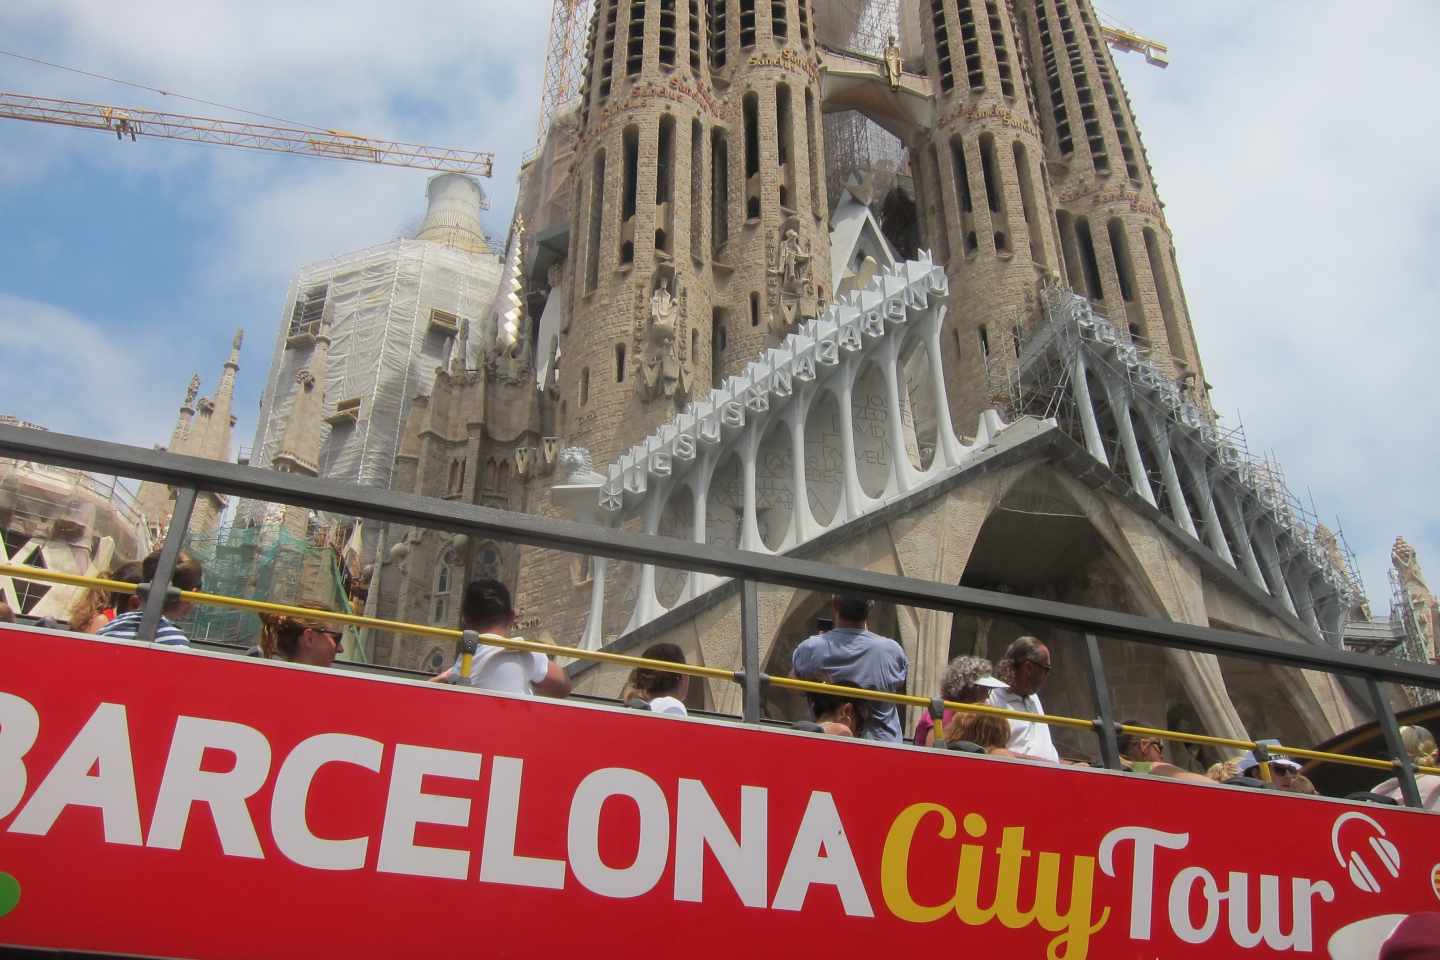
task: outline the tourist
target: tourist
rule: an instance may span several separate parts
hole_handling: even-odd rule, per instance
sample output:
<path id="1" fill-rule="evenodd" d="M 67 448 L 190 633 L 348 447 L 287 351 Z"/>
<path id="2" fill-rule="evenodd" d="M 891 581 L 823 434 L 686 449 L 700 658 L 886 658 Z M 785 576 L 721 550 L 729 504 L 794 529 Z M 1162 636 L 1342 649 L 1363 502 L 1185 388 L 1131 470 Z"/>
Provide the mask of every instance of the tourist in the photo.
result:
<path id="1" fill-rule="evenodd" d="M 967 703 L 985 703 L 993 690 L 1006 688 L 1006 684 L 993 676 L 993 667 L 990 661 L 984 658 L 972 656 L 960 656 L 952 659 L 947 666 L 941 682 L 941 695 L 945 701 Z M 914 738 L 915 745 L 926 746 L 932 745 L 934 736 L 933 720 L 927 711 L 917 723 Z M 955 711 L 946 707 L 942 719 L 942 726 L 948 729 Z"/>
<path id="2" fill-rule="evenodd" d="M 459 678 L 460 657 L 451 668 L 432 679 L 439 682 L 460 683 L 488 690 L 528 695 L 535 693 L 556 697 L 568 696 L 571 688 L 569 678 L 561 667 L 542 654 L 530 651 L 512 650 L 482 642 L 478 651 L 473 655 L 468 678 Z M 506 586 L 495 579 L 478 579 L 466 585 L 461 606 L 461 629 L 508 638 L 517 618 Z"/>
<path id="3" fill-rule="evenodd" d="M 1206 771 L 1206 777 L 1215 782 L 1223 784 L 1239 776 L 1239 758 L 1231 758 L 1226 760 L 1212 764 Z"/>
<path id="4" fill-rule="evenodd" d="M 1038 715 L 1045 712 L 1037 693 L 1047 680 L 1051 667 L 1050 651 L 1034 636 L 1022 636 L 1010 644 L 997 670 L 1000 679 L 1008 683 L 1008 688 L 991 690 L 989 702 L 992 706 Z M 1010 727 L 1009 750 L 1018 754 L 1058 763 L 1059 757 L 1053 744 L 1048 724 L 1011 718 L 1008 722 Z"/>
<path id="5" fill-rule="evenodd" d="M 834 627 L 801 642 L 792 655 L 792 676 L 802 679 L 818 680 L 824 677 L 832 682 L 852 685 L 864 689 L 887 692 L 904 692 L 909 663 L 903 649 L 895 640 L 870 632 L 867 626 L 871 601 L 861 593 L 845 592 L 832 596 Z M 902 738 L 899 714 L 895 704 L 874 702 L 860 735 L 871 739 L 898 743 Z"/>
<path id="6" fill-rule="evenodd" d="M 825 693 L 806 691 L 805 696 L 810 706 L 814 721 L 823 733 L 839 736 L 865 737 L 870 723 L 875 719 L 876 709 L 887 705 L 837 693 Z M 831 679 L 827 681 L 835 686 L 859 688 L 855 683 Z"/>
<path id="7" fill-rule="evenodd" d="M 0 600 L 0 623 L 12 623 L 16 622 L 16 615 L 6 601 Z"/>
<path id="8" fill-rule="evenodd" d="M 1270 773 L 1269 783 L 1273 788 L 1289 792 L 1295 792 L 1296 780 L 1301 766 L 1295 761 L 1285 757 L 1271 757 L 1268 762 Z M 1238 766 L 1240 778 L 1250 778 L 1265 782 L 1260 770 L 1260 763 L 1253 750 L 1241 756 Z M 1262 740 L 1256 742 L 1267 747 L 1279 745 L 1279 740 Z"/>
<path id="9" fill-rule="evenodd" d="M 140 608 L 141 602 L 137 593 L 122 591 L 106 592 L 98 588 L 84 591 L 72 606 L 68 627 L 72 632 L 97 633 L 121 613 Z M 127 561 L 114 568 L 105 579 L 135 583 L 141 582 L 143 575 L 143 564 L 139 561 Z"/>
<path id="10" fill-rule="evenodd" d="M 1414 765 L 1435 766 L 1437 758 L 1437 744 L 1432 734 L 1423 727 L 1407 725 L 1400 728 L 1402 745 Z M 1429 810 L 1440 810 L 1440 776 L 1416 773 L 1415 778 L 1423 808 Z M 1372 792 L 1404 802 L 1398 778 L 1390 778 L 1376 786 Z"/>
<path id="11" fill-rule="evenodd" d="M 1121 733 L 1118 738 L 1121 765 L 1123 769 L 1136 773 L 1213 785 L 1215 781 L 1209 776 L 1187 771 L 1164 760 L 1164 744 L 1160 737 L 1130 733 Z M 1126 721 L 1124 726 L 1143 726 L 1135 721 Z"/>
<path id="12" fill-rule="evenodd" d="M 343 629 L 320 617 L 300 617 L 284 614 L 261 613 L 262 629 L 260 644 L 261 655 L 267 658 L 320 667 L 330 667 L 337 655 L 343 652 Z M 333 612 L 319 603 L 301 604 L 322 614 Z"/>
<path id="13" fill-rule="evenodd" d="M 631 686 L 635 697 L 647 703 L 652 712 L 685 718 L 688 714 L 683 700 L 688 694 L 690 676 L 650 667 L 638 667 L 632 675 Z M 641 655 L 647 659 L 676 663 L 687 663 L 683 651 L 675 643 L 661 642 L 649 646 Z"/>
<path id="14" fill-rule="evenodd" d="M 944 727 L 945 744 L 951 749 L 959 749 L 1020 759 L 1037 760 L 1041 758 L 1020 755 L 1009 748 L 1010 728 L 1006 718 L 977 711 L 958 711 Z"/>
<path id="15" fill-rule="evenodd" d="M 155 642 L 164 645 L 189 646 L 189 639 L 174 622 L 189 612 L 193 605 L 189 601 L 167 598 L 155 634 Z M 200 562 L 182 551 L 177 558 L 170 585 L 178 590 L 193 591 L 201 588 L 203 572 Z M 143 616 L 143 603 L 139 608 L 120 613 L 98 631 L 99 635 L 116 639 L 136 639 Z M 144 559 L 141 569 L 141 583 L 153 583 L 161 554 L 157 550 Z"/>

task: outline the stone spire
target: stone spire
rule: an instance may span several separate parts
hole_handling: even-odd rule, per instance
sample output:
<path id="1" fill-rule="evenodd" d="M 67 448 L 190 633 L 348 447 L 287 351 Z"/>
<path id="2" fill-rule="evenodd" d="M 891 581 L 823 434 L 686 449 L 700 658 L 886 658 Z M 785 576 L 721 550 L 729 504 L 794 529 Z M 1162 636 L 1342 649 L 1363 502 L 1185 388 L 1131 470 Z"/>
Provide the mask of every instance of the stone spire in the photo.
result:
<path id="1" fill-rule="evenodd" d="M 318 326 L 311 355 L 295 376 L 295 386 L 288 419 L 277 451 L 273 459 L 273 467 L 278 471 L 318 477 L 325 408 L 325 382 L 330 342 L 328 314 Z M 280 527 L 300 540 L 308 538 L 310 510 L 287 504 L 281 513 Z"/>
<path id="2" fill-rule="evenodd" d="M 1440 603 L 1427 585 L 1415 549 L 1402 537 L 1397 537 L 1392 547 L 1391 557 L 1395 580 L 1399 587 L 1395 602 L 1398 609 L 1392 609 L 1391 619 L 1403 618 L 1407 635 L 1417 648 L 1411 651 L 1427 662 L 1436 658 L 1437 620 L 1440 616 Z"/>
<path id="3" fill-rule="evenodd" d="M 188 439 L 192 421 L 196 410 L 196 401 L 200 385 L 200 379 L 197 372 L 192 377 L 188 385 L 185 398 L 180 408 L 176 423 L 167 450 L 178 453 L 186 452 L 184 447 Z"/>
<path id="4" fill-rule="evenodd" d="M 289 414 L 279 446 L 273 460 L 274 468 L 279 471 L 314 476 L 318 475 L 325 400 L 324 380 L 326 373 L 330 340 L 328 320 L 322 320 L 317 331 L 311 355 L 295 377 L 295 386 Z"/>
<path id="5" fill-rule="evenodd" d="M 447 173 L 432 177 L 427 185 L 428 208 L 416 238 L 472 253 L 490 253 L 490 248 L 485 239 L 480 219 L 480 212 L 484 199 L 483 190 L 474 178 L 464 175 Z"/>

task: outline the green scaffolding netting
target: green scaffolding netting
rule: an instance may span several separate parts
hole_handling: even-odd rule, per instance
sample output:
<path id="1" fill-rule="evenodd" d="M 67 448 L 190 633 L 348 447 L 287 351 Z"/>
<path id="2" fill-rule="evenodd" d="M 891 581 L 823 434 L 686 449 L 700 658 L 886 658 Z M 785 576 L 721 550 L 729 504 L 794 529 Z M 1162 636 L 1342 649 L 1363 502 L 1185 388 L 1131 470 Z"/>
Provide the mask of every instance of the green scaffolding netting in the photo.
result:
<path id="1" fill-rule="evenodd" d="M 187 550 L 203 564 L 203 590 L 208 593 L 286 604 L 318 603 L 329 609 L 347 613 L 354 612 L 342 582 L 341 569 L 334 550 L 297 537 L 277 526 L 223 527 L 214 537 L 191 539 Z M 253 612 L 201 603 L 195 607 L 179 625 L 193 639 L 246 647 L 259 642 L 260 618 Z M 364 652 L 355 638 L 359 630 L 349 627 L 340 661 L 365 662 Z"/>

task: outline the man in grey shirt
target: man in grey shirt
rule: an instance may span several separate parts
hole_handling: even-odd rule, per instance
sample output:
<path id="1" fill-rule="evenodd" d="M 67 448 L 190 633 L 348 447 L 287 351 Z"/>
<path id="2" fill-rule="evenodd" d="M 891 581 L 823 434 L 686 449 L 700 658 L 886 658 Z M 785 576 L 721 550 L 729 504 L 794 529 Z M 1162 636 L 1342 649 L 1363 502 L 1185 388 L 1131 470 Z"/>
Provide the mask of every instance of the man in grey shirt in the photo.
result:
<path id="1" fill-rule="evenodd" d="M 903 649 L 895 640 L 870 632 L 867 623 L 871 601 L 862 594 L 845 591 L 831 598 L 835 625 L 826 632 L 807 638 L 795 650 L 792 657 L 792 675 L 801 679 L 832 682 L 847 682 L 864 689 L 889 692 L 903 692 L 907 681 L 908 660 Z M 868 701 L 868 714 L 862 734 L 864 738 L 898 743 L 902 737 L 898 710 L 896 704 Z"/>

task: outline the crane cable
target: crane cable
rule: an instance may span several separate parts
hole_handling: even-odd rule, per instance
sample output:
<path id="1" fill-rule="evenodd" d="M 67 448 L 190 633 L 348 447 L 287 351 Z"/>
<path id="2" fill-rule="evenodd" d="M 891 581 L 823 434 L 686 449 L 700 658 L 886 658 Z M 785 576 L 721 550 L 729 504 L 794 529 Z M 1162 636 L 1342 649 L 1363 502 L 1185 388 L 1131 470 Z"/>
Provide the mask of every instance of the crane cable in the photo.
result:
<path id="1" fill-rule="evenodd" d="M 93 78 L 107 81 L 176 98 L 283 123 L 320 132 L 327 132 L 327 128 L 288 119 L 209 100 L 180 94 L 155 87 L 55 63 L 7 50 L 0 50 L 1 55 Z"/>

